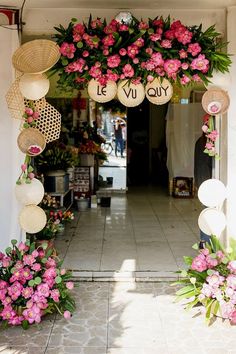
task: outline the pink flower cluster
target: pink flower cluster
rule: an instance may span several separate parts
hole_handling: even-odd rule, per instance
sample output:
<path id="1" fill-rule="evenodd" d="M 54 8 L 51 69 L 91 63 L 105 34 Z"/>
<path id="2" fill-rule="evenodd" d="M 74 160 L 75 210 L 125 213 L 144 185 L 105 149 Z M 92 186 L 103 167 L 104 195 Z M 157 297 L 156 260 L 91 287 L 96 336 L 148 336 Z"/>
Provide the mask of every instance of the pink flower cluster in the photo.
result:
<path id="1" fill-rule="evenodd" d="M 199 255 L 193 259 L 191 269 L 201 273 L 208 270 L 212 270 L 207 277 L 202 285 L 200 293 L 198 296 L 199 301 L 203 301 L 210 298 L 215 299 L 219 302 L 220 310 L 222 317 L 230 320 L 232 324 L 236 324 L 236 260 L 230 261 L 225 265 L 225 259 L 227 259 L 224 253 L 221 251 L 216 252 L 216 254 L 211 255 L 209 250 L 206 248 L 201 250 Z M 219 265 L 224 265 L 226 274 L 223 276 L 218 269 L 217 266 L 221 266 Z"/>
<path id="2" fill-rule="evenodd" d="M 47 255 L 43 248 L 35 249 L 26 244 L 21 242 L 16 248 L 14 241 L 12 249 L 6 250 L 7 254 L 0 253 L 0 319 L 6 320 L 9 325 L 19 325 L 26 321 L 30 324 L 40 322 L 43 315 L 50 309 L 50 311 L 54 308 L 54 304 L 58 304 L 56 308 L 60 308 L 60 301 L 66 298 L 68 289 L 73 289 L 73 282 L 63 282 L 63 279 L 66 275 L 66 270 L 58 268 L 57 261 L 52 257 Z M 68 311 L 65 307 L 65 317 L 69 318 Z M 19 312 L 19 306 L 24 310 Z"/>
<path id="3" fill-rule="evenodd" d="M 215 148 L 215 142 L 219 135 L 218 131 L 215 128 L 214 130 L 214 126 L 213 117 L 207 114 L 204 117 L 204 124 L 202 127 L 202 131 L 204 132 L 207 139 L 207 140 L 204 152 L 208 154 L 210 155 L 208 156 L 217 156 L 217 154 Z"/>
<path id="4" fill-rule="evenodd" d="M 70 85 L 75 87 L 88 81 L 92 78 L 96 79 L 104 86 L 108 80 L 115 81 L 126 78 L 137 79 L 138 76 L 145 83 L 147 78 L 163 76 L 173 81 L 179 81 L 182 85 L 186 85 L 193 81 L 200 82 L 209 73 L 210 65 L 210 58 L 208 48 L 201 31 L 200 28 L 184 26 L 180 21 L 175 21 L 171 23 L 168 19 L 159 18 L 148 22 L 142 21 L 134 21 L 129 25 L 124 24 L 113 19 L 109 24 L 99 19 L 89 21 L 88 25 L 79 23 L 75 24 L 71 23 L 67 30 L 60 29 L 60 33 L 57 37 L 58 44 L 60 45 L 61 61 L 57 64 L 57 68 L 62 76 L 61 80 L 68 81 Z M 72 38 L 70 42 L 68 38 Z"/>

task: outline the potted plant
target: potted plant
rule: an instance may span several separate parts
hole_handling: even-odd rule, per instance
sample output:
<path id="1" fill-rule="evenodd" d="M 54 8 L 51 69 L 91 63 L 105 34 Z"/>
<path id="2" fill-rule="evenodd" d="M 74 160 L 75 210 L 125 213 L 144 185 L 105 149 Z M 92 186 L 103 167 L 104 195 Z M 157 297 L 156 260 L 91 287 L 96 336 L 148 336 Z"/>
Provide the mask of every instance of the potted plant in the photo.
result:
<path id="1" fill-rule="evenodd" d="M 35 159 L 36 166 L 39 173 L 43 173 L 45 181 L 44 182 L 45 190 L 48 192 L 65 193 L 69 188 L 69 176 L 66 172 L 67 168 L 71 167 L 73 163 L 73 156 L 72 151 L 63 144 L 58 141 L 49 144 L 42 154 Z"/>

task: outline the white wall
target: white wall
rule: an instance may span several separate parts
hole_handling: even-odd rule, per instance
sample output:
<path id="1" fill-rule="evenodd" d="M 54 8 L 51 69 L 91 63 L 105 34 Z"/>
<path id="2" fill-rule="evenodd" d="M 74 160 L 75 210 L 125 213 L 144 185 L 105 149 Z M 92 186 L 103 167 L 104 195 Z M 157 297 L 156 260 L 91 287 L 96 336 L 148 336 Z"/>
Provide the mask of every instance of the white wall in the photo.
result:
<path id="1" fill-rule="evenodd" d="M 19 120 L 14 120 L 11 118 L 7 108 L 5 97 L 13 78 L 13 71 L 11 63 L 12 54 L 18 46 L 18 35 L 16 30 L 12 30 L 0 27 L 0 46 L 1 50 L 0 55 L 0 108 L 0 167 L 1 165 L 0 174 L 0 251 L 4 250 L 9 244 L 10 240 L 14 238 L 20 240 L 21 238 L 21 234 L 17 218 L 18 218 L 19 207 L 14 194 L 14 188 L 16 180 L 20 173 L 20 166 L 22 163 L 24 156 L 23 154 L 19 152 L 16 141 L 19 130 Z"/>
<path id="2" fill-rule="evenodd" d="M 55 9 L 25 9 L 23 21 L 27 23 L 24 27 L 24 35 L 37 35 L 42 34 L 46 35 L 55 33 L 54 26 L 58 26 L 58 24 L 61 24 L 66 27 L 72 18 L 76 18 L 80 21 L 88 22 L 87 21 L 91 13 L 93 18 L 99 17 L 103 19 L 105 17 L 108 21 L 115 17 L 115 16 L 119 11 L 115 9 L 78 9 L 80 8 L 72 9 L 59 8 Z M 225 11 L 216 9 L 208 10 L 187 10 L 165 9 L 167 10 L 159 9 L 128 9 L 132 14 L 139 19 L 156 18 L 154 17 L 163 15 L 164 18 L 170 14 L 171 18 L 180 19 L 185 25 L 198 25 L 202 23 L 204 29 L 214 24 L 219 32 L 225 33 Z"/>

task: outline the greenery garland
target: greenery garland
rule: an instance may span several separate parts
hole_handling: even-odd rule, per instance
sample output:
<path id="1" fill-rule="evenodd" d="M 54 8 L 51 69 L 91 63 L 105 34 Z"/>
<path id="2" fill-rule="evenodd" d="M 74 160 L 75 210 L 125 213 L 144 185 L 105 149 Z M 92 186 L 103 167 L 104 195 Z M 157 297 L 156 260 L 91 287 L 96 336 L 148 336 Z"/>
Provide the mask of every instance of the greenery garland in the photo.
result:
<path id="1" fill-rule="evenodd" d="M 94 20 L 90 17 L 88 24 L 78 22 L 73 18 L 66 29 L 61 25 L 55 28 L 58 32 L 55 36 L 57 42 L 60 47 L 61 57 L 53 69 L 53 73 L 59 73 L 58 85 L 67 88 L 84 88 L 90 79 L 95 78 L 104 86 L 108 80 L 117 81 L 121 79 L 128 79 L 135 83 L 141 82 L 145 84 L 157 77 L 162 77 L 184 86 L 194 82 L 203 82 L 207 84 L 212 76 L 213 69 L 223 73 L 228 71 L 231 63 L 229 55 L 220 50 L 226 45 L 220 41 L 219 33 L 215 30 L 215 26 L 209 27 L 206 31 L 202 32 L 202 26 L 185 26 L 179 21 L 171 22 L 170 16 L 165 19 L 157 17 L 146 22 L 140 21 L 133 17 L 130 24 L 121 23 L 114 19 L 109 24 L 104 20 L 98 18 Z"/>

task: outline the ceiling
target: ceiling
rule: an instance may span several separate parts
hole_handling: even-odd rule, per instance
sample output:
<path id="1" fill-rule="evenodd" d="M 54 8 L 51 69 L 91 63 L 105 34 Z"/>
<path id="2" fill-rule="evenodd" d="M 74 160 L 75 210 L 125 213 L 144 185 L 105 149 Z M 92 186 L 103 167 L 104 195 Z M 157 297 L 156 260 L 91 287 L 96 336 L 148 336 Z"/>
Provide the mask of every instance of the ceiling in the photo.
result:
<path id="1" fill-rule="evenodd" d="M 143 8 L 171 9 L 221 9 L 229 6 L 236 5 L 236 0 L 199 0 L 195 1 L 191 0 L 149 0 L 148 4 L 143 0 L 25 0 L 25 8 L 80 8 L 109 9 L 145 9 Z M 11 6 L 19 8 L 22 6 L 24 0 L 0 0 L 0 7 L 9 7 Z"/>

